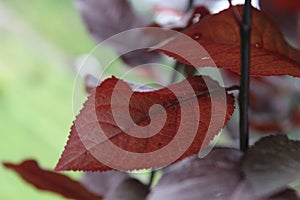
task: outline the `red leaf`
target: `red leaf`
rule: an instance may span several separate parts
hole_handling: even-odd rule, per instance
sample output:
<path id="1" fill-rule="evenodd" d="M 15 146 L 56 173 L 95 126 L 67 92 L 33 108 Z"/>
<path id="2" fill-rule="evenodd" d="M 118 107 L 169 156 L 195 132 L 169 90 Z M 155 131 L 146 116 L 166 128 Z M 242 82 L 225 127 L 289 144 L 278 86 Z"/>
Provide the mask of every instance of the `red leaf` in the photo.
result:
<path id="1" fill-rule="evenodd" d="M 142 92 L 138 91 L 134 92 L 127 83 L 114 77 L 106 80 L 93 90 L 80 113 L 77 117 L 72 127 L 68 143 L 57 165 L 56 170 L 76 170 L 103 171 L 112 169 L 129 170 L 165 166 L 196 153 L 210 142 L 228 120 L 234 111 L 234 97 L 228 94 L 214 81 L 207 77 L 197 76 L 155 91 Z"/>
<path id="2" fill-rule="evenodd" d="M 37 162 L 33 160 L 27 160 L 18 165 L 10 163 L 4 163 L 4 166 L 13 170 L 19 174 L 23 179 L 37 188 L 37 189 L 49 191 L 59 194 L 67 198 L 77 199 L 82 200 L 82 199 L 89 200 L 98 200 L 102 199 L 102 198 L 91 193 L 77 181 L 71 179 L 65 175 L 42 169 L 39 167 Z"/>
<path id="3" fill-rule="evenodd" d="M 300 77 L 300 51 L 288 45 L 280 32 L 266 16 L 258 10 L 253 7 L 253 17 L 251 41 L 251 76 L 289 75 L 299 77 Z M 191 37 L 204 47 L 206 51 L 210 54 L 212 60 L 216 63 L 217 67 L 226 69 L 238 74 L 240 74 L 240 42 L 239 27 L 233 15 L 233 9 L 237 9 L 238 12 L 242 13 L 242 6 L 236 6 L 223 11 L 217 14 L 208 16 L 204 18 L 194 25 L 187 29 L 184 33 Z M 170 52 L 166 52 L 165 50 L 159 50 L 186 64 L 192 64 L 195 66 L 207 66 L 207 59 L 203 59 L 198 50 L 191 48 L 190 44 L 186 44 L 186 40 L 181 40 L 181 37 L 177 37 L 159 49 L 171 49 Z M 182 54 L 175 55 L 170 53 L 172 49 L 184 51 Z M 189 55 L 183 58 L 177 55 Z"/>

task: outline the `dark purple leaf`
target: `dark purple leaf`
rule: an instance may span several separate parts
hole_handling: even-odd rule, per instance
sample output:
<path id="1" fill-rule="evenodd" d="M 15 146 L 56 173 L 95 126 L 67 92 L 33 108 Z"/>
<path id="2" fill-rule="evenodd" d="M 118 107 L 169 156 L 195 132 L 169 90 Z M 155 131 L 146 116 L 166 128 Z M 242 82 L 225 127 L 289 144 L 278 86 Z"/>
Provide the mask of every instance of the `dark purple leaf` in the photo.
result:
<path id="1" fill-rule="evenodd" d="M 280 193 L 269 198 L 268 200 L 299 200 L 300 198 L 298 196 L 296 191 L 292 189 L 287 189 L 282 192 L 280 192 Z"/>
<path id="2" fill-rule="evenodd" d="M 181 200 L 208 199 L 211 200 L 225 200 L 229 199 L 242 180 L 240 173 L 241 172 L 240 165 L 240 160 L 243 154 L 239 151 L 234 149 L 217 149 L 209 153 L 204 159 L 200 159 L 196 156 L 187 159 L 165 170 L 165 172 L 159 182 L 150 193 L 148 200 L 160 200 L 164 199 Z"/>
<path id="3" fill-rule="evenodd" d="M 260 196 L 271 195 L 287 187 L 286 185 L 300 178 L 300 141 L 292 141 L 287 138 L 287 136 L 279 135 L 275 136 L 271 136 L 264 138 L 258 142 L 246 152 L 243 163 L 242 167 L 247 179 L 252 186 L 256 194 Z"/>
<path id="4" fill-rule="evenodd" d="M 114 192 L 109 194 L 105 199 L 108 200 L 142 200 L 146 199 L 147 194 L 148 196 L 149 191 L 148 187 L 137 180 L 132 178 L 124 180 L 121 184 L 119 184 Z"/>
<path id="5" fill-rule="evenodd" d="M 77 0 L 76 4 L 82 15 L 84 21 L 89 31 L 92 36 L 97 42 L 101 42 L 105 40 L 110 37 L 127 30 L 146 26 L 149 22 L 134 12 L 127 0 Z M 156 52 L 148 52 L 142 49 L 143 50 L 137 50 L 120 56 L 127 64 L 133 66 L 143 64 L 156 61 L 159 57 Z M 109 44 L 111 48 L 115 50 L 120 53 L 124 49 L 132 49 L 131 46 L 137 43 L 147 42 L 148 38 L 143 34 L 139 34 L 129 39 L 119 40 Z"/>
<path id="6" fill-rule="evenodd" d="M 115 192 L 116 188 L 125 180 L 130 178 L 130 177 L 126 172 L 110 171 L 108 172 L 89 172 L 85 173 L 81 181 L 82 184 L 93 193 L 101 195 L 105 197 L 110 195 Z"/>

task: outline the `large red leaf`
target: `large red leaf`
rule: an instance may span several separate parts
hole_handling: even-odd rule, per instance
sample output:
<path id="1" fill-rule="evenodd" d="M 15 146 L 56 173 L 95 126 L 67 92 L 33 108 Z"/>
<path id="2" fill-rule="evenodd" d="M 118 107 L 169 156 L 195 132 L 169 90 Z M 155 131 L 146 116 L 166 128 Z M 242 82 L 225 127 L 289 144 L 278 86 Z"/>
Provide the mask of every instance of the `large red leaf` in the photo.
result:
<path id="1" fill-rule="evenodd" d="M 82 199 L 87 200 L 99 200 L 103 198 L 95 195 L 90 192 L 83 186 L 78 182 L 69 178 L 65 175 L 42 169 L 39 167 L 37 162 L 33 160 L 26 160 L 20 164 L 4 163 L 4 166 L 13 170 L 19 174 L 24 180 L 33 185 L 38 189 L 43 190 L 50 191 L 61 195 L 67 198 L 82 200 Z"/>
<path id="2" fill-rule="evenodd" d="M 192 64 L 196 66 L 207 66 L 207 61 L 211 59 L 216 63 L 217 67 L 226 69 L 238 74 L 240 74 L 240 41 L 239 26 L 234 16 L 234 8 L 238 13 L 242 14 L 242 6 L 235 6 L 216 14 L 207 16 L 195 24 L 184 31 L 184 33 L 191 37 L 204 47 L 206 51 L 210 54 L 211 58 L 209 59 L 205 56 L 201 55 L 197 49 L 193 49 L 190 44 L 187 44 L 186 40 L 181 40 L 180 36 L 174 39 L 159 49 L 170 49 L 170 51 L 160 50 L 163 52 L 186 64 Z M 258 10 L 253 7 L 253 16 L 251 40 L 251 76 L 289 75 L 299 77 L 300 77 L 300 51 L 288 45 L 280 32 L 266 16 Z M 172 48 L 183 51 L 183 53 L 175 55 L 171 53 Z M 188 55 L 183 58 L 179 55 Z"/>
<path id="3" fill-rule="evenodd" d="M 104 171 L 112 169 L 129 170 L 165 166 L 196 153 L 210 142 L 228 120 L 234 111 L 234 97 L 230 95 L 214 81 L 207 77 L 197 76 L 155 91 L 149 91 L 149 88 L 142 87 L 143 92 L 139 91 L 133 92 L 127 83 L 114 77 L 107 79 L 94 89 L 72 126 L 69 140 L 55 170 L 75 170 Z"/>

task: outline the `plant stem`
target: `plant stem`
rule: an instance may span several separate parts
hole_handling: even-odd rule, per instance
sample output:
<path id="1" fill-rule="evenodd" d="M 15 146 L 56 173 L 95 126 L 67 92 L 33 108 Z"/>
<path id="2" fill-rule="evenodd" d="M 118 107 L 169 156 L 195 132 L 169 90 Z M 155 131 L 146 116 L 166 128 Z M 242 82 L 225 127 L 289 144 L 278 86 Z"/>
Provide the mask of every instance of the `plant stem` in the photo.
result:
<path id="1" fill-rule="evenodd" d="M 170 83 L 174 83 L 176 81 L 177 77 L 178 70 L 181 68 L 182 64 L 179 62 L 177 60 L 173 68 L 173 74 L 172 72 Z"/>
<path id="2" fill-rule="evenodd" d="M 155 170 L 152 170 L 150 174 L 149 181 L 147 185 L 150 190 L 151 187 L 153 182 L 156 172 Z"/>
<path id="3" fill-rule="evenodd" d="M 173 73 L 171 77 L 170 83 L 174 83 L 177 77 L 177 72 L 183 65 L 183 64 L 177 61 L 176 62 L 174 66 L 174 70 Z M 193 8 L 194 0 L 189 0 L 188 3 L 188 4 L 185 11 L 186 13 L 190 11 Z"/>
<path id="4" fill-rule="evenodd" d="M 240 117 L 240 149 L 245 152 L 249 146 L 249 131 L 248 112 L 249 100 L 250 70 L 250 52 L 251 30 L 251 21 L 252 13 L 251 0 L 245 0 L 242 23 L 240 27 L 241 43 L 241 68 L 240 91 L 239 95 Z"/>
<path id="5" fill-rule="evenodd" d="M 192 9 L 194 2 L 194 0 L 189 0 L 188 3 L 188 5 L 186 9 L 186 12 L 190 11 L 190 9 Z"/>

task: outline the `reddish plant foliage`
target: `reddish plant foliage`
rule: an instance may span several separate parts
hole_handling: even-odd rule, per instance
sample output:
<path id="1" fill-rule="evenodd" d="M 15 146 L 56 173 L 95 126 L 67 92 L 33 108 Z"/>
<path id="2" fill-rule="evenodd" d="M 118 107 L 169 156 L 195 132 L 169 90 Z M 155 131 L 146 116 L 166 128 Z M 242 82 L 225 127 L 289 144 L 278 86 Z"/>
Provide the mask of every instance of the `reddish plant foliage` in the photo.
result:
<path id="1" fill-rule="evenodd" d="M 178 134 L 181 123 L 189 125 L 190 130 L 184 129 L 187 133 L 191 132 L 189 136 L 181 139 L 181 145 L 190 140 L 190 145 L 178 158 L 172 161 L 177 161 L 196 153 L 202 148 L 208 144 L 211 139 L 215 136 L 229 119 L 234 110 L 234 100 L 233 96 L 226 93 L 222 96 L 224 89 L 219 86 L 218 83 L 206 77 L 197 76 L 188 79 L 182 82 L 155 91 L 139 92 L 134 92 L 131 97 L 128 105 L 125 100 L 132 90 L 127 83 L 114 77 L 106 80 L 99 85 L 92 93 L 84 105 L 84 107 L 76 119 L 71 129 L 70 137 L 64 152 L 55 170 L 80 170 L 103 171 L 111 169 L 96 159 L 91 153 L 97 155 L 105 150 L 107 143 L 110 142 L 127 152 L 149 153 L 157 150 L 169 144 Z M 131 166 L 128 161 L 133 159 L 130 157 L 121 157 L 116 156 L 109 159 L 123 160 L 121 165 L 124 170 L 129 170 L 153 167 L 161 167 L 163 161 L 156 157 L 152 162 L 146 157 L 142 160 L 133 163 L 135 167 Z M 218 97 L 218 102 L 214 111 L 218 116 L 213 114 L 211 100 Z M 121 119 L 121 128 L 114 117 L 112 108 L 117 108 L 117 117 Z M 214 121 L 208 136 L 208 130 L 212 117 Z M 157 107 L 148 113 L 151 107 L 156 104 L 161 105 L 161 107 Z M 113 101 L 113 94 L 117 94 L 119 101 Z M 138 133 L 140 137 L 135 137 L 128 134 Z M 130 117 L 125 115 L 129 106 Z M 209 85 L 214 92 L 210 93 L 207 85 Z M 163 127 L 159 130 L 154 130 L 160 126 L 164 122 Z M 227 107 L 224 111 L 223 102 L 226 102 Z M 193 123 L 196 123 L 197 127 L 193 130 Z M 106 139 L 99 138 L 103 133 Z M 184 116 L 183 110 L 190 116 Z M 150 124 L 147 129 L 142 127 Z M 197 134 L 192 138 L 193 131 Z M 146 138 L 140 138 L 144 133 Z M 196 112 L 199 105 L 200 112 Z M 177 91 L 176 96 L 172 91 Z M 196 99 L 191 98 L 196 94 Z M 124 127 L 128 133 L 124 133 Z M 194 88 L 190 91 L 188 87 Z M 165 160 L 168 158 L 164 157 L 161 159 Z M 92 148 L 87 150 L 87 146 Z M 187 120 L 182 123 L 181 120 Z M 222 113 L 226 114 L 222 117 Z M 133 122 L 129 121 L 133 118 Z"/>
<path id="2" fill-rule="evenodd" d="M 21 177 L 29 183 L 35 186 L 37 189 L 49 191 L 59 194 L 67 198 L 82 200 L 82 199 L 89 200 L 99 200 L 103 198 L 94 194 L 90 192 L 83 186 L 78 182 L 69 178 L 68 176 L 61 174 L 56 173 L 52 171 L 46 170 L 39 167 L 37 162 L 33 160 L 26 160 L 19 164 L 5 163 L 4 162 L 4 166 L 13 170 L 18 173 Z"/>
<path id="3" fill-rule="evenodd" d="M 163 175 L 156 186 L 152 188 L 131 177 L 128 173 L 110 171 L 105 173 L 86 173 L 80 183 L 64 175 L 40 168 L 35 160 L 26 160 L 20 164 L 4 163 L 5 167 L 13 170 L 29 183 L 39 189 L 53 192 L 72 199 L 99 200 L 104 198 L 108 200 L 173 199 L 183 199 L 192 200 L 200 197 L 205 199 L 256 200 L 285 200 L 299 199 L 295 190 L 288 188 L 288 184 L 296 180 L 300 173 L 300 142 L 289 140 L 287 136 L 280 135 L 265 137 L 257 142 L 245 152 L 227 148 L 215 148 L 206 157 L 201 159 L 194 154 L 205 148 L 227 123 L 234 111 L 234 96 L 209 77 L 203 76 L 194 76 L 196 70 L 191 64 L 197 67 L 206 67 L 213 60 L 217 67 L 228 70 L 228 80 L 233 81 L 240 78 L 240 17 L 242 13 L 242 6 L 232 6 L 228 9 L 213 15 L 203 6 L 195 8 L 186 25 L 173 29 L 183 32 L 205 48 L 210 57 L 199 52 L 199 46 L 192 46 L 174 34 L 159 34 L 152 34 L 141 31 L 129 41 L 121 40 L 109 45 L 121 54 L 120 49 L 125 48 L 136 42 L 150 42 L 149 38 L 160 38 L 164 46 L 158 50 L 176 59 L 180 65 L 186 64 L 184 70 L 187 78 L 181 82 L 159 89 L 128 83 L 114 77 L 107 79 L 98 85 L 97 79 L 92 76 L 86 77 L 86 90 L 90 95 L 72 125 L 68 142 L 55 170 L 109 171 L 114 169 L 127 171 L 138 169 L 162 167 L 178 162 L 177 164 L 163 170 Z M 262 12 L 253 8 L 251 51 L 251 76 L 276 76 L 287 75 L 300 77 L 300 50 L 292 47 L 285 41 L 281 31 L 292 41 L 298 38 L 296 31 L 283 23 L 292 20 L 292 24 L 298 24 L 299 0 L 279 1 L 260 0 Z M 299 126 L 300 104 L 288 102 L 284 104 L 282 99 L 287 93 L 295 95 L 288 100 L 299 101 L 299 89 L 282 84 L 279 80 L 268 77 L 260 78 L 252 77 L 250 91 L 250 110 L 249 125 L 254 129 L 268 133 L 272 131 L 285 134 L 286 130 Z M 104 1 L 90 0 L 77 0 L 77 4 L 92 36 L 100 42 L 115 34 L 128 29 L 146 25 L 146 21 L 135 13 L 127 1 L 119 0 Z M 158 59 L 157 51 L 147 54 L 143 51 L 133 51 L 120 57 L 130 66 Z M 178 52 L 183 56 L 172 54 L 173 48 Z M 282 18 L 283 12 L 292 14 Z M 275 19 L 275 23 L 270 20 L 266 15 Z M 167 150 L 160 153 L 161 148 Z M 274 24 L 278 24 L 280 31 Z M 252 114 L 256 112 L 259 117 Z"/>
<path id="4" fill-rule="evenodd" d="M 255 8 L 253 8 L 253 15 L 251 41 L 251 67 L 250 71 L 252 76 L 261 76 L 288 75 L 300 77 L 300 51 L 288 45 L 280 32 L 266 16 Z M 240 42 L 239 25 L 234 16 L 235 9 L 241 16 L 242 12 L 242 7 L 236 6 L 223 11 L 218 14 L 207 16 L 195 24 L 184 31 L 184 33 L 191 37 L 204 47 L 206 51 L 210 54 L 212 60 L 216 63 L 217 67 L 229 70 L 237 74 L 240 74 Z M 174 39 L 164 46 L 162 49 L 181 49 L 186 53 L 183 55 L 189 54 L 188 58 L 183 58 L 177 55 L 161 50 L 163 52 L 186 64 L 191 64 L 190 62 L 197 66 L 207 66 L 207 58 L 202 58 L 198 51 L 193 49 L 178 37 L 178 39 Z"/>

